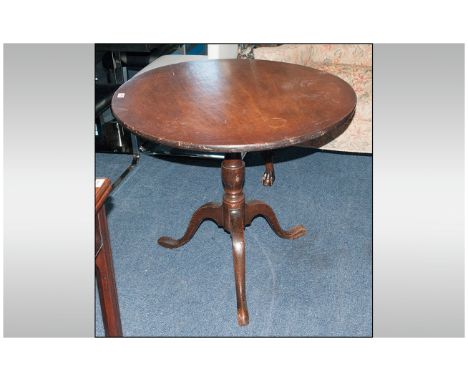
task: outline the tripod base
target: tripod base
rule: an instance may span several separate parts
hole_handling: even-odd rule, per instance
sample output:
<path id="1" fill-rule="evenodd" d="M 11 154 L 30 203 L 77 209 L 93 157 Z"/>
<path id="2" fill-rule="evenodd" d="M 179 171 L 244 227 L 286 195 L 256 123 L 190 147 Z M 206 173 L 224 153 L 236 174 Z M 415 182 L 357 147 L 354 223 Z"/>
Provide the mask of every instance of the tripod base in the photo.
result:
<path id="1" fill-rule="evenodd" d="M 196 210 L 191 219 L 184 235 L 179 240 L 168 237 L 161 237 L 157 242 L 162 246 L 168 248 L 176 248 L 185 244 L 193 237 L 201 223 L 208 219 L 212 220 L 220 227 L 224 228 L 231 235 L 237 302 L 237 316 L 238 324 L 242 326 L 248 324 L 249 318 L 246 301 L 245 282 L 245 246 L 244 231 L 246 226 L 250 224 L 255 217 L 262 216 L 266 219 L 273 231 L 280 237 L 286 239 L 294 239 L 304 236 L 307 232 L 301 224 L 288 230 L 282 229 L 272 208 L 264 202 L 257 200 L 245 202 L 243 188 L 245 173 L 245 165 L 239 154 L 231 154 L 222 162 L 221 173 L 224 189 L 223 204 L 207 203 Z"/>

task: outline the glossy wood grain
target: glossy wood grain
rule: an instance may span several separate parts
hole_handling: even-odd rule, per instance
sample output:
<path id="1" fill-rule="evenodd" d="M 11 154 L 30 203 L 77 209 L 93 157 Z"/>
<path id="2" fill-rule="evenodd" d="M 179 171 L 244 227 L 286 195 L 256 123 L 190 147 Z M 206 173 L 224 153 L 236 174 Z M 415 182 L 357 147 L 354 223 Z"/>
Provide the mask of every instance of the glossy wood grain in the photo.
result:
<path id="1" fill-rule="evenodd" d="M 186 62 L 154 69 L 132 79 L 121 86 L 114 95 L 111 107 L 116 118 L 131 131 L 146 138 L 175 147 L 204 151 L 235 152 L 255 151 L 289 146 L 319 137 L 343 124 L 353 113 L 356 103 L 356 96 L 350 85 L 336 76 L 304 66 L 277 62 L 257 60 L 208 60 L 204 61 Z"/>

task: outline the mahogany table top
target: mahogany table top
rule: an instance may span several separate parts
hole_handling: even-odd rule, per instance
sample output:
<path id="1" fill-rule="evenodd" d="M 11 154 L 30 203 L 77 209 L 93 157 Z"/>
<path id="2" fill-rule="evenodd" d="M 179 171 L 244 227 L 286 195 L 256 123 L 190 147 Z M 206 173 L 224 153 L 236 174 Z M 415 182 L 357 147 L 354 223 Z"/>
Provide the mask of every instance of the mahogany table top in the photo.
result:
<path id="1" fill-rule="evenodd" d="M 148 139 L 173 147 L 212 152 L 240 152 L 257 151 L 289 146 L 319 137 L 342 125 L 353 115 L 356 104 L 356 95 L 351 86 L 340 78 L 322 71 L 299 65 L 261 60 L 238 60 L 234 59 L 185 62 L 158 68 L 139 75 L 122 85 L 115 93 L 112 100 L 112 111 L 118 121 L 131 131 Z"/>

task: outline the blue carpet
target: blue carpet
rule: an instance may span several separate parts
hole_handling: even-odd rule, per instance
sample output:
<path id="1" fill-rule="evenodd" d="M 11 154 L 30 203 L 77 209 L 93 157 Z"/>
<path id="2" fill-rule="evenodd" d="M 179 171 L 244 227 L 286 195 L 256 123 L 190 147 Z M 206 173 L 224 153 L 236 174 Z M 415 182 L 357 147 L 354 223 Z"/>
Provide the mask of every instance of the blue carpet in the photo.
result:
<path id="1" fill-rule="evenodd" d="M 261 199 L 272 205 L 284 229 L 302 223 L 309 231 L 305 237 L 293 241 L 281 239 L 274 234 L 264 219 L 259 216 L 246 231 L 246 285 L 250 322 L 247 327 L 238 327 L 236 319 L 236 301 L 230 236 L 210 221 L 203 223 L 193 239 L 181 248 L 171 250 L 158 246 L 155 240 L 164 235 L 178 237 L 182 235 L 192 214 L 200 205 L 209 201 L 222 201 L 219 161 L 188 159 L 162 159 L 143 155 L 140 163 L 111 195 L 106 206 L 112 245 L 124 336 L 158 337 L 163 336 L 269 336 L 372 336 L 372 196 L 371 177 L 372 157 L 312 151 L 298 148 L 279 150 L 275 163 L 277 180 L 272 188 L 261 186 L 262 162 L 258 153 L 247 154 L 245 191 L 247 199 Z M 96 176 L 108 176 L 113 172 L 122 155 L 96 154 Z M 96 306 L 96 336 L 104 335 L 98 300 Z"/>
<path id="2" fill-rule="evenodd" d="M 128 154 L 110 154 L 100 153 L 96 155 L 96 177 L 106 177 L 110 179 L 113 184 L 122 174 L 125 170 L 132 162 L 132 155 Z"/>

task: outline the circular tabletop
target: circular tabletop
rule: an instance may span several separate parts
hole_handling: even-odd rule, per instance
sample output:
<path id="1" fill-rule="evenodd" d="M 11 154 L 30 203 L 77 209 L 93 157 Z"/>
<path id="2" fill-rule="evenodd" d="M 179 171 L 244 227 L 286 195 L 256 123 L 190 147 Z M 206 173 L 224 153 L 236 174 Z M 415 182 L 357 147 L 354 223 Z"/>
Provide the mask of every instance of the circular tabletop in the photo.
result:
<path id="1" fill-rule="evenodd" d="M 289 146 L 320 137 L 345 123 L 353 114 L 356 104 L 356 95 L 351 86 L 340 78 L 325 72 L 299 65 L 271 61 L 234 59 L 185 62 L 154 69 L 133 78 L 121 86 L 115 93 L 112 100 L 112 111 L 117 120 L 132 132 L 143 137 L 172 147 L 212 152 L 240 152 L 257 151 Z"/>

